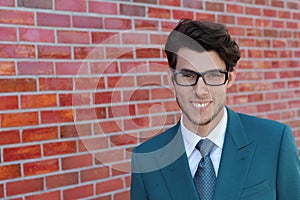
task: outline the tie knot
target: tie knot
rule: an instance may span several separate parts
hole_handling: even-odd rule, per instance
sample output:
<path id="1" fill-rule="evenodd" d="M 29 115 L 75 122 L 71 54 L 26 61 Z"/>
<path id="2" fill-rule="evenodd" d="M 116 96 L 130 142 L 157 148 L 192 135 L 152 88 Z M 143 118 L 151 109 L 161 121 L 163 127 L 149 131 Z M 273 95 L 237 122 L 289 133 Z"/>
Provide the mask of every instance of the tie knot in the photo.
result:
<path id="1" fill-rule="evenodd" d="M 203 139 L 199 141 L 196 146 L 196 149 L 199 150 L 202 156 L 203 157 L 204 157 L 210 154 L 211 151 L 214 145 L 214 144 L 211 140 L 207 139 Z"/>

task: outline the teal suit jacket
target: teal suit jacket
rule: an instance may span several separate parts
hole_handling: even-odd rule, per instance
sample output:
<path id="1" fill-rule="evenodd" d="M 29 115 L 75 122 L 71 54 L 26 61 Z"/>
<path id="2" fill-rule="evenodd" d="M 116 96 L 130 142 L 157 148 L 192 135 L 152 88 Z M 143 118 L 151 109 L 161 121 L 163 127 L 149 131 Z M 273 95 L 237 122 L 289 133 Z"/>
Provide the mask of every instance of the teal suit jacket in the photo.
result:
<path id="1" fill-rule="evenodd" d="M 216 186 L 215 195 L 214 200 L 300 200 L 300 164 L 298 152 L 292 132 L 289 126 L 273 121 L 242 114 L 236 113 L 227 108 L 228 114 L 228 121 Z M 134 148 L 132 156 L 131 200 L 195 200 L 199 199 L 193 181 L 185 151 L 179 123 L 177 125 Z"/>

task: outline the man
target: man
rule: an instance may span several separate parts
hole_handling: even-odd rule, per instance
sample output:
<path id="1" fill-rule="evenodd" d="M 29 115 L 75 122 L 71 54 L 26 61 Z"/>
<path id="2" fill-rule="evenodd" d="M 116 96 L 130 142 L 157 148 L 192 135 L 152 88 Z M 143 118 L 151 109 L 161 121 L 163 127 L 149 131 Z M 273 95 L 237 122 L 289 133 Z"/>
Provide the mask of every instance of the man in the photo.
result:
<path id="1" fill-rule="evenodd" d="M 173 127 L 134 148 L 132 156 L 132 167 L 131 200 L 169 200 L 193 200 L 197 199 L 206 200 L 236 200 L 240 199 L 255 200 L 300 200 L 300 164 L 298 152 L 290 126 L 281 123 L 234 112 L 225 105 L 227 89 L 233 85 L 237 73 L 235 67 L 240 57 L 238 45 L 232 40 L 225 26 L 215 23 L 196 21 L 185 19 L 180 21 L 168 38 L 165 48 L 170 68 L 169 77 L 179 106 L 182 112 L 181 120 Z"/>

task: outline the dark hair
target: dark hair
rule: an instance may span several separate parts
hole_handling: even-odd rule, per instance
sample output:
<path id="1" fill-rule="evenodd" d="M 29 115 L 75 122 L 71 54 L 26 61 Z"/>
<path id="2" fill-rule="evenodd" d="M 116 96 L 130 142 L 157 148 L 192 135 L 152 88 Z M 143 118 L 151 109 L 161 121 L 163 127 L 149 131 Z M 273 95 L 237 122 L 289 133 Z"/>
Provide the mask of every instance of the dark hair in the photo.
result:
<path id="1" fill-rule="evenodd" d="M 188 19 L 181 19 L 179 23 L 169 35 L 165 46 L 165 50 L 170 67 L 175 69 L 177 62 L 177 53 L 179 49 L 184 47 L 201 52 L 208 51 L 216 51 L 222 60 L 225 62 L 227 71 L 233 71 L 234 67 L 237 63 L 240 58 L 240 53 L 239 48 L 235 41 L 232 41 L 227 29 L 223 24 L 216 23 L 210 22 L 205 22 Z"/>

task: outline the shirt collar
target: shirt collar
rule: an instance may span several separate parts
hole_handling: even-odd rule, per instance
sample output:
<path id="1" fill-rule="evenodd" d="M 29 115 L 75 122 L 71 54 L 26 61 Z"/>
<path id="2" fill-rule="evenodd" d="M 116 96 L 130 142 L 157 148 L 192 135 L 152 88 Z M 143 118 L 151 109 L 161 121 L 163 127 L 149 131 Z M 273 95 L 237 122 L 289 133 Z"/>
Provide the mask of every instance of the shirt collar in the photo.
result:
<path id="1" fill-rule="evenodd" d="M 224 141 L 227 124 L 228 116 L 226 108 L 224 106 L 224 114 L 222 118 L 215 128 L 212 130 L 206 138 L 210 139 L 216 146 L 222 149 Z M 204 137 L 202 137 L 192 132 L 186 128 L 183 124 L 183 121 L 181 116 L 180 126 L 183 137 L 184 143 L 187 156 L 188 157 L 189 157 L 195 148 L 196 144 Z"/>

